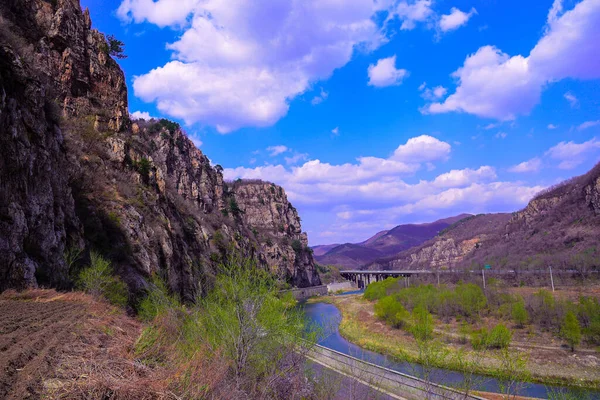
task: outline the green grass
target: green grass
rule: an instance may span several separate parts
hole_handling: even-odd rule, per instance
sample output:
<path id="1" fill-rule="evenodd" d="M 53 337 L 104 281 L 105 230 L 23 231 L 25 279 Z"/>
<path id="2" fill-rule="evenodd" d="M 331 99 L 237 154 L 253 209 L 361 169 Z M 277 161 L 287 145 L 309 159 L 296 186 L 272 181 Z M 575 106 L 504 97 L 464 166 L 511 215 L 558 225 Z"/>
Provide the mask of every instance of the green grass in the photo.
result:
<path id="1" fill-rule="evenodd" d="M 356 314 L 349 310 L 347 305 L 335 298 L 317 298 L 311 302 L 323 302 L 334 304 L 341 311 L 342 319 L 339 328 L 341 336 L 364 349 L 389 356 L 398 361 L 417 362 L 418 356 L 416 344 L 410 339 L 399 344 L 397 335 L 393 340 L 389 337 L 380 333 L 369 330 Z M 488 351 L 487 362 L 477 363 L 467 363 L 468 369 L 462 367 L 466 364 L 459 362 L 459 350 L 448 348 L 450 355 L 440 362 L 434 362 L 432 366 L 456 371 L 472 373 L 501 379 L 501 372 L 493 362 L 494 356 L 500 351 Z M 600 378 L 581 379 L 576 382 L 570 379 L 554 376 L 543 376 L 529 373 L 523 380 L 548 385 L 558 385 L 576 388 L 581 387 L 587 389 L 600 390 Z M 474 352 L 466 352 L 467 357 L 470 355 L 475 357 Z M 352 301 L 366 301 L 357 298 Z"/>

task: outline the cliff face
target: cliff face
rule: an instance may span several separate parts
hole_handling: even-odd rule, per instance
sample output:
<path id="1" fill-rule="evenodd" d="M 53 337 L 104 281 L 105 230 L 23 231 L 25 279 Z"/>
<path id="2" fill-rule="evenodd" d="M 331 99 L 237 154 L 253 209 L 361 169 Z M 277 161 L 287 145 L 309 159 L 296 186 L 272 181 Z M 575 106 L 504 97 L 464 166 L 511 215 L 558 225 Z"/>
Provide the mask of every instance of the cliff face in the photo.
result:
<path id="1" fill-rule="evenodd" d="M 38 285 L 69 286 L 75 264 L 65 261 L 64 253 L 73 248 L 96 249 L 110 258 L 133 291 L 144 289 L 148 276 L 159 273 L 182 298 L 192 301 L 207 286 L 218 271 L 218 265 L 233 251 L 255 259 L 262 266 L 269 267 L 288 283 L 304 286 L 320 283 L 298 216 L 280 187 L 268 184 L 225 184 L 221 174 L 184 134 L 177 124 L 166 121 L 129 121 L 127 110 L 127 91 L 122 70 L 108 54 L 104 35 L 92 29 L 88 12 L 82 12 L 77 0 L 7 0 L 0 5 L 0 143 L 3 149 L 0 163 L 0 289 Z"/>
<path id="2" fill-rule="evenodd" d="M 285 279 L 300 287 L 319 285 L 320 280 L 313 261 L 312 252 L 308 247 L 308 239 L 306 233 L 302 232 L 300 218 L 297 211 L 287 199 L 284 189 L 271 183 L 237 181 L 233 186 L 234 197 L 241 211 L 245 225 L 261 243 L 262 251 L 270 268 Z M 281 268 L 282 264 L 286 268 Z"/>

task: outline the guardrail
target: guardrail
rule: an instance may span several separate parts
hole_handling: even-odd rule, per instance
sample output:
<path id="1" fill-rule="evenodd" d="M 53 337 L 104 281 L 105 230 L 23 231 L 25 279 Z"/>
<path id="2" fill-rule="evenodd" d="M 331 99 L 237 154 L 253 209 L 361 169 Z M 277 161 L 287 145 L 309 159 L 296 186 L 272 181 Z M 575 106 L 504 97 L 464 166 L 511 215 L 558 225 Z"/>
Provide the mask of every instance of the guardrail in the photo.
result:
<path id="1" fill-rule="evenodd" d="M 425 398 L 435 400 L 486 400 L 481 397 L 465 393 L 455 389 L 428 381 L 374 364 L 316 344 L 309 351 L 307 355 L 312 361 L 320 363 L 326 367 L 356 379 L 385 393 L 396 395 L 408 399 L 420 400 Z"/>
<path id="2" fill-rule="evenodd" d="M 315 286 L 303 288 L 297 288 L 286 290 L 279 291 L 283 293 L 291 292 L 296 300 L 305 300 L 310 297 L 328 295 L 328 289 L 327 285 L 321 285 L 319 286 Z"/>

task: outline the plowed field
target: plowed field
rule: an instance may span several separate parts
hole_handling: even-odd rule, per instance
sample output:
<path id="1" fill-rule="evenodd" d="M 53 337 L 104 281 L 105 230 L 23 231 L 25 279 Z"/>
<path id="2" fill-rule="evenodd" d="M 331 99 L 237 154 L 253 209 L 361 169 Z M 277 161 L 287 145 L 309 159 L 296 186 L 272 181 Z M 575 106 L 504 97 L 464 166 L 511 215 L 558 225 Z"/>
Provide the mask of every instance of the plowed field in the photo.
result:
<path id="1" fill-rule="evenodd" d="M 58 300 L 50 301 L 26 301 L 0 300 L 0 399 L 14 399 L 37 398 L 42 391 L 42 379 L 50 374 L 54 366 L 55 356 L 62 353 L 63 349 L 73 340 L 73 332 L 85 319 L 86 311 L 84 305 L 75 302 Z"/>

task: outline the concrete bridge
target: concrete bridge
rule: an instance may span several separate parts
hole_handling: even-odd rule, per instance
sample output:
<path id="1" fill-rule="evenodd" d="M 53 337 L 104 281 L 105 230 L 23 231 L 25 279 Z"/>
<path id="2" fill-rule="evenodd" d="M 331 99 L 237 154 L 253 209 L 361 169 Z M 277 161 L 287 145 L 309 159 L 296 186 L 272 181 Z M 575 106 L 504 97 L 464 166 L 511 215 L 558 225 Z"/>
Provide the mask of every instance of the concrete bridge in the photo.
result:
<path id="1" fill-rule="evenodd" d="M 415 270 L 407 270 L 401 271 L 397 270 L 381 271 L 357 270 L 346 270 L 344 271 L 340 271 L 341 276 L 350 281 L 354 282 L 360 290 L 362 289 L 372 282 L 379 281 L 390 277 L 394 278 L 401 277 L 407 278 L 407 283 L 408 285 L 411 275 L 430 275 L 435 273 L 431 271 Z"/>

